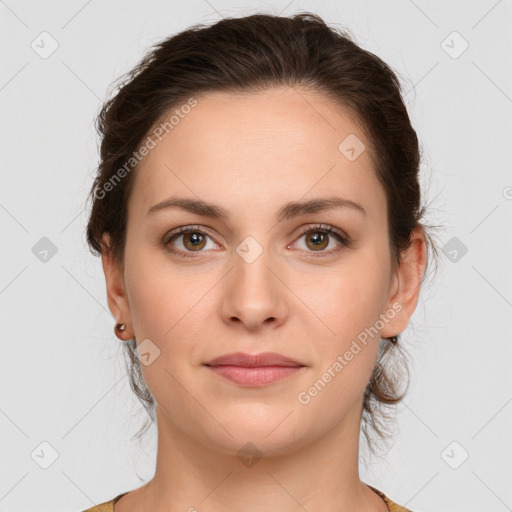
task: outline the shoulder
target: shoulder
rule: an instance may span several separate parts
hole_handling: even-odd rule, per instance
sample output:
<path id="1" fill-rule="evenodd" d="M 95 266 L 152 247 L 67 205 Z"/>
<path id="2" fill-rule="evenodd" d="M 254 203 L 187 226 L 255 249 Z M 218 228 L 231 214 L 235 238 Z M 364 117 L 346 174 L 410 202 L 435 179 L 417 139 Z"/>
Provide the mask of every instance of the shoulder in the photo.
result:
<path id="1" fill-rule="evenodd" d="M 367 484 L 367 485 L 383 499 L 387 506 L 390 512 L 414 512 L 393 502 L 390 498 L 389 498 L 381 491 Z"/>
<path id="2" fill-rule="evenodd" d="M 120 498 L 126 494 L 127 493 L 123 493 L 108 501 L 94 506 L 88 509 L 83 511 L 84 512 L 113 512 L 114 510 L 114 505 Z"/>

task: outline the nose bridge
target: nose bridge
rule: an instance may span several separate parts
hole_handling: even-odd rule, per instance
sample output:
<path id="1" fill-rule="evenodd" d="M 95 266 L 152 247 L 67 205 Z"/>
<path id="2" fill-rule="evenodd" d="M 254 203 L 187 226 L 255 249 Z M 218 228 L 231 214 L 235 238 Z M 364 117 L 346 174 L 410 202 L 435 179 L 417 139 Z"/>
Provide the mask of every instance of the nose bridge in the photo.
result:
<path id="1" fill-rule="evenodd" d="M 274 269 L 276 262 L 273 260 L 269 244 L 269 237 L 258 236 L 258 239 L 254 236 L 249 235 L 241 241 L 236 248 L 234 258 L 233 256 L 234 272 L 233 281 L 235 285 L 239 285 L 243 288 L 254 288 L 257 293 L 261 293 L 261 291 L 271 292 L 273 288 L 272 280 L 275 280 Z"/>
<path id="2" fill-rule="evenodd" d="M 235 317 L 248 325 L 254 327 L 260 323 L 265 322 L 268 318 L 281 319 L 285 310 L 284 306 L 283 287 L 276 275 L 278 273 L 276 260 L 273 256 L 268 244 L 269 237 L 261 236 L 258 241 L 255 236 L 248 236 L 242 240 L 236 248 L 233 257 L 233 267 L 228 280 L 228 289 L 225 297 L 223 309 L 227 318 Z"/>

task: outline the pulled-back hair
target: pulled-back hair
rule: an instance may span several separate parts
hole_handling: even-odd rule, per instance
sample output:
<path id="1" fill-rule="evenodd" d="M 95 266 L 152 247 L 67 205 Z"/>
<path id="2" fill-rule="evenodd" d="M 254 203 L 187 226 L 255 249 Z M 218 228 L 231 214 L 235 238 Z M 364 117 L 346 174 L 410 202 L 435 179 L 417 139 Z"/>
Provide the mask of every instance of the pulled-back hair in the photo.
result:
<path id="1" fill-rule="evenodd" d="M 89 197 L 93 201 L 87 228 L 87 241 L 93 253 L 98 255 L 107 248 L 102 245 L 102 237 L 106 232 L 110 237 L 110 250 L 116 262 L 123 268 L 127 223 L 127 207 L 137 167 L 133 157 L 149 134 L 176 106 L 189 104 L 190 98 L 207 92 L 255 93 L 279 86 L 301 87 L 321 94 L 340 104 L 361 128 L 367 139 L 375 173 L 386 194 L 390 249 L 394 268 L 400 264 L 401 255 L 410 245 L 413 230 L 422 230 L 433 255 L 437 255 L 436 245 L 422 220 L 426 209 L 421 204 L 419 177 L 420 150 L 416 133 L 411 124 L 402 95 L 402 86 L 393 70 L 377 56 L 361 48 L 346 29 L 331 28 L 316 14 L 305 13 L 287 17 L 259 14 L 238 18 L 226 18 L 209 26 L 198 24 L 154 45 L 136 67 L 121 78 L 115 95 L 104 104 L 97 118 L 97 128 L 101 138 L 100 163 Z M 384 406 L 399 403 L 408 389 L 408 370 L 400 340 L 396 340 L 382 339 L 374 371 L 364 393 L 361 422 L 363 434 L 371 450 L 370 426 L 381 439 L 387 437 L 389 418 Z M 131 386 L 154 422 L 155 402 L 145 384 L 136 351 L 136 342 L 134 338 L 124 345 Z"/>

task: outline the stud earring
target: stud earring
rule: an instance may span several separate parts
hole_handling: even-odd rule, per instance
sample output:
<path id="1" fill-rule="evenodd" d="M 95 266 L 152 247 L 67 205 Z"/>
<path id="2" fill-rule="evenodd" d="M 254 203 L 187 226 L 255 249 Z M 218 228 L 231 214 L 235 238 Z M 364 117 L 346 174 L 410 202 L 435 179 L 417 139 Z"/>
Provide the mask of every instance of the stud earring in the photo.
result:
<path id="1" fill-rule="evenodd" d="M 117 323 L 115 327 L 115 332 L 117 337 L 122 340 L 122 339 L 120 335 L 121 334 L 126 330 L 126 324 L 122 323 Z"/>

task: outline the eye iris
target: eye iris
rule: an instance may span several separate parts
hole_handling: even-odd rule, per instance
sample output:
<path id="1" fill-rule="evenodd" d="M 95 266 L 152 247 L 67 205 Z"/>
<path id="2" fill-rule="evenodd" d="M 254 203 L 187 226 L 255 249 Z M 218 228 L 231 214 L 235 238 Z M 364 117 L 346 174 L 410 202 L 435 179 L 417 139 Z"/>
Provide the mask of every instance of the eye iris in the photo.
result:
<path id="1" fill-rule="evenodd" d="M 312 241 L 314 250 L 315 249 L 321 249 L 326 248 L 328 239 L 328 235 L 326 233 L 316 232 L 311 233 L 313 234 L 307 235 L 306 236 L 306 240 L 307 242 Z"/>
<path id="2" fill-rule="evenodd" d="M 193 232 L 191 233 L 187 233 L 183 234 L 184 245 L 187 249 L 198 250 L 203 248 L 205 244 L 205 237 L 198 233 Z M 190 246 L 188 245 L 188 241 L 191 241 L 192 245 Z"/>

